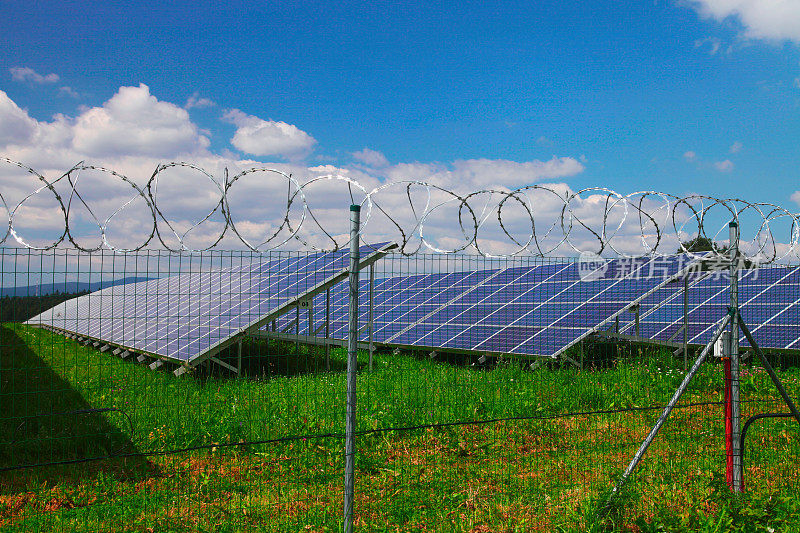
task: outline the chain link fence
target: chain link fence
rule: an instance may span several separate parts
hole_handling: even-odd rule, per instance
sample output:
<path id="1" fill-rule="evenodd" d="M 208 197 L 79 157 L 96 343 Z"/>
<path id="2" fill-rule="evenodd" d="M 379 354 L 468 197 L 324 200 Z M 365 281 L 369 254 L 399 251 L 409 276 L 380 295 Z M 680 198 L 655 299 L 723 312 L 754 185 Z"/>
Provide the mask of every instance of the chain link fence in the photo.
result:
<path id="1" fill-rule="evenodd" d="M 0 526 L 9 531 L 525 531 L 586 530 L 596 527 L 684 529 L 746 517 L 759 523 L 797 514 L 798 421 L 791 410 L 800 392 L 800 267 L 797 263 L 798 215 L 776 204 L 645 191 L 624 195 L 601 187 L 574 191 L 562 185 L 535 185 L 512 190 L 452 191 L 420 180 L 369 187 L 343 175 L 321 175 L 304 182 L 275 169 L 254 168 L 218 175 L 187 163 L 160 164 L 150 176 L 135 177 L 84 163 L 48 176 L 15 161 L 0 157 L 7 230 L 0 240 Z M 352 284 L 359 306 L 351 316 L 349 245 L 360 242 L 359 279 Z M 350 236 L 339 208 L 344 202 L 363 207 L 362 222 Z M 739 318 L 738 343 L 711 343 L 722 322 Z M 733 497 L 739 483 L 757 507 L 744 511 Z M 113 198 L 98 198 L 95 185 L 113 183 Z M 731 295 L 731 263 L 738 279 L 738 302 Z M 727 238 L 731 221 L 744 231 Z"/>
<path id="2" fill-rule="evenodd" d="M 703 366 L 619 498 L 605 507 L 608 495 L 710 335 L 710 327 L 726 313 L 728 273 L 701 269 L 665 284 L 654 296 L 626 309 L 646 287 L 659 285 L 646 276 L 675 273 L 677 257 L 612 263 L 600 277 L 581 276 L 582 263 L 574 258 L 492 258 L 470 255 L 389 255 L 363 268 L 360 280 L 354 527 L 359 530 L 547 531 L 587 527 L 607 518 L 631 525 L 714 505 L 712 495 L 727 491 L 722 359 L 712 358 Z M 0 433 L 0 521 L 7 531 L 336 531 L 343 523 L 347 313 L 347 282 L 343 279 L 307 298 L 196 364 L 152 350 L 131 348 L 159 338 L 168 346 L 191 334 L 180 327 L 195 324 L 213 344 L 227 339 L 226 320 L 258 321 L 260 309 L 242 306 L 260 294 L 265 275 L 290 297 L 318 287 L 319 276 L 282 277 L 281 270 L 329 257 L 325 278 L 345 269 L 345 252 L 140 251 L 126 254 L 101 251 L 1 249 L 3 286 L 0 350 Z M 798 266 L 778 264 L 741 272 L 742 314 L 793 398 L 800 394 L 800 373 L 796 369 Z M 797 494 L 798 427 L 790 417 L 754 418 L 744 436 L 744 480 L 747 493 L 767 496 Z M 745 341 L 740 385 L 742 421 L 763 413 L 784 413 L 788 410 Z M 79 301 L 85 310 L 51 328 L 28 319 Z M 617 314 L 595 332 L 551 357 L 587 329 Z M 108 336 L 125 330 L 127 349 Z M 134 298 L 133 308 L 119 307 L 112 301 Z"/>

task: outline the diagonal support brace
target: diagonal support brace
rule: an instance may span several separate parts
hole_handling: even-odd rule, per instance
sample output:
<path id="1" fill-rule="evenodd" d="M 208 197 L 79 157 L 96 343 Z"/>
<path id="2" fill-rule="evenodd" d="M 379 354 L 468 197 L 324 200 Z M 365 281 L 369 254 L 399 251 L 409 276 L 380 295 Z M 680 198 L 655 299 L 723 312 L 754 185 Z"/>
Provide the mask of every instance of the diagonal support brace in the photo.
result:
<path id="1" fill-rule="evenodd" d="M 610 504 L 613 498 L 620 490 L 644 456 L 648 448 L 667 419 L 690 383 L 707 357 L 710 351 L 732 320 L 732 316 L 729 312 L 723 319 L 711 340 L 702 351 L 680 385 L 675 392 L 656 423 L 640 446 L 632 460 L 612 490 L 606 505 Z"/>

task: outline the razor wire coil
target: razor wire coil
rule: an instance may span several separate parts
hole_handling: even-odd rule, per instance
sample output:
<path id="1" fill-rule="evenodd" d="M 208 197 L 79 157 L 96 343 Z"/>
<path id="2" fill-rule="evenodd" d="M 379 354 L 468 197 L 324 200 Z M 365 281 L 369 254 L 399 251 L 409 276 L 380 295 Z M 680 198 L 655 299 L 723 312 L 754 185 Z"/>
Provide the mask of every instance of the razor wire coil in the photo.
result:
<path id="1" fill-rule="evenodd" d="M 230 177 L 226 168 L 221 181 L 201 167 L 185 162 L 160 163 L 143 186 L 122 173 L 100 166 L 78 163 L 55 179 L 48 180 L 43 174 L 17 161 L 0 156 L 0 164 L 18 167 L 37 181 L 39 186 L 11 205 L 0 187 L 0 202 L 8 217 L 1 245 L 13 239 L 20 246 L 45 251 L 65 244 L 85 253 L 105 249 L 123 253 L 137 251 L 151 245 L 175 252 L 202 252 L 218 246 L 228 235 L 250 251 L 263 252 L 295 244 L 318 251 L 338 251 L 350 246 L 335 235 L 317 209 L 309 202 L 307 192 L 312 185 L 325 181 L 345 186 L 352 202 L 362 204 L 363 241 L 370 242 L 370 219 L 380 215 L 396 234 L 397 253 L 408 255 L 424 252 L 445 254 L 471 251 L 493 259 L 520 255 L 547 256 L 569 253 L 633 257 L 667 255 L 680 251 L 694 257 L 700 256 L 684 244 L 691 239 L 706 239 L 713 243 L 726 235 L 728 221 L 737 222 L 747 215 L 753 237 L 742 258 L 764 264 L 797 257 L 800 234 L 799 214 L 775 204 L 701 195 L 678 196 L 658 191 L 641 191 L 625 194 L 597 186 L 573 191 L 554 184 L 535 184 L 512 189 L 489 189 L 461 192 L 422 180 L 394 181 L 369 189 L 351 177 L 335 174 L 314 177 L 303 182 L 280 170 L 263 167 L 248 168 Z M 246 237 L 235 217 L 229 197 L 239 182 L 254 177 L 284 181 L 287 192 L 281 220 L 257 242 Z M 179 227 L 161 208 L 158 189 L 165 171 L 174 167 L 192 171 L 208 181 L 218 197 L 208 213 L 189 226 Z M 21 212 L 39 194 L 52 196 L 58 206 L 56 217 L 63 220 L 63 227 L 46 245 L 33 244 L 14 223 Z M 80 172 L 95 171 L 130 188 L 130 197 L 104 218 L 97 216 L 80 189 Z M 145 218 L 151 223 L 139 241 L 129 246 L 119 246 L 108 240 L 108 225 L 124 210 L 140 199 L 148 211 Z M 443 247 L 428 236 L 444 209 L 457 209 L 457 226 L 463 239 L 457 246 Z M 70 214 L 81 205 L 99 230 L 100 242 L 95 246 L 81 245 L 70 223 Z M 203 248 L 187 246 L 187 238 L 215 216 L 222 217 L 222 225 Z M 482 243 L 480 231 L 490 222 L 495 223 L 510 252 L 494 254 Z M 393 188 L 402 188 L 409 223 L 399 222 L 396 206 L 390 206 L 381 199 Z M 542 221 L 535 195 L 541 195 L 555 205 L 557 214 Z M 305 224 L 315 224 L 314 231 L 331 244 L 327 246 L 316 245 L 300 233 Z M 527 228 L 521 238 L 512 228 L 519 217 L 507 214 L 513 209 L 524 214 L 522 225 Z M 633 233 L 640 242 L 632 252 L 628 240 Z M 711 256 L 727 257 L 724 247 L 712 250 Z M 590 197 L 593 210 L 580 208 Z M 413 197 L 412 189 L 422 190 L 422 199 Z"/>

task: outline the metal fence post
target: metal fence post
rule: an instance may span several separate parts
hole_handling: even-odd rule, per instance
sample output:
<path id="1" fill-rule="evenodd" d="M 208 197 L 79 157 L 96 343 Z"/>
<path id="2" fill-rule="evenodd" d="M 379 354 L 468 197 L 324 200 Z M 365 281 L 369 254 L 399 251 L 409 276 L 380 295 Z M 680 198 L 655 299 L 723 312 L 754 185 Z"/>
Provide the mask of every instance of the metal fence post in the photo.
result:
<path id="1" fill-rule="evenodd" d="M 739 232 L 737 221 L 731 221 L 729 225 L 730 250 L 730 309 L 736 313 L 735 320 L 731 320 L 730 350 L 731 382 L 731 431 L 733 463 L 732 481 L 733 483 L 732 490 L 737 493 L 742 491 L 742 462 L 740 433 L 741 429 L 740 416 L 739 359 L 738 302 L 739 298 L 738 289 L 739 262 L 738 251 Z"/>
<path id="2" fill-rule="evenodd" d="M 353 523 L 354 479 L 355 453 L 356 395 L 358 324 L 359 257 L 360 215 L 360 205 L 351 205 L 350 209 L 351 219 L 350 244 L 349 301 L 349 333 L 348 340 L 346 410 L 345 451 L 344 508 L 344 533 L 353 533 Z"/>

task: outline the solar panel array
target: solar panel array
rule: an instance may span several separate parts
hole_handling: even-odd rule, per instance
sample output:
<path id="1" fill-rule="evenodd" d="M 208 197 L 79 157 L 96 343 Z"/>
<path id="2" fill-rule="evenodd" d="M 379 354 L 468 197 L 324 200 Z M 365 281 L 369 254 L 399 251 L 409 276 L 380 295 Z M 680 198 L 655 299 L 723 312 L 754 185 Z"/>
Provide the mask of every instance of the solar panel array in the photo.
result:
<path id="1" fill-rule="evenodd" d="M 372 340 L 382 344 L 542 356 L 553 356 L 614 315 L 618 319 L 601 327 L 622 334 L 669 342 L 684 324 L 684 280 L 672 279 L 689 263 L 684 255 L 665 258 L 618 259 L 591 266 L 575 261 L 549 262 L 520 266 L 379 275 L 374 279 L 372 309 L 369 304 L 369 277 L 362 274 L 360 284 L 360 340 L 370 338 L 366 325 L 372 312 Z M 149 281 L 115 286 L 65 302 L 29 321 L 178 361 L 191 362 L 284 304 L 349 266 L 348 252 L 294 255 L 279 260 L 257 261 L 235 268 L 176 275 Z M 800 348 L 800 267 L 776 266 L 741 272 L 740 299 L 742 314 L 759 342 L 770 348 Z M 298 312 L 288 313 L 262 328 L 303 335 L 324 336 L 326 319 L 329 338 L 344 340 L 348 333 L 348 283 L 343 282 L 313 296 L 307 319 Z M 727 309 L 729 285 L 726 272 L 694 272 L 687 276 L 688 340 L 695 345 L 707 342 Z M 641 297 L 637 312 L 622 310 Z M 374 250 L 363 248 L 363 257 Z"/>
<path id="2" fill-rule="evenodd" d="M 296 254 L 275 260 L 251 262 L 237 267 L 174 275 L 148 281 L 112 286 L 62 303 L 28 320 L 28 324 L 42 324 L 137 351 L 146 352 L 181 362 L 190 362 L 203 355 L 217 344 L 228 339 L 291 299 L 349 267 L 349 252 L 333 252 L 313 254 Z M 360 252 L 365 257 L 375 252 L 373 247 L 363 247 Z"/>
<path id="3" fill-rule="evenodd" d="M 543 356 L 552 356 L 593 328 L 617 314 L 620 321 L 606 324 L 603 328 L 624 335 L 635 336 L 638 312 L 638 336 L 654 340 L 679 342 L 683 337 L 684 308 L 683 277 L 666 282 L 688 264 L 686 256 L 669 258 L 611 260 L 600 273 L 587 272 L 576 261 L 520 267 L 411 275 L 378 278 L 374 284 L 373 341 L 384 344 Z M 740 303 L 742 315 L 761 344 L 770 348 L 800 348 L 800 267 L 776 267 L 742 271 L 740 283 Z M 687 275 L 688 343 L 703 344 L 709 341 L 716 326 L 725 314 L 730 299 L 727 271 L 692 271 Z M 347 287 L 336 286 L 331 297 L 331 337 L 345 340 L 347 333 Z M 364 325 L 369 319 L 368 301 L 362 296 L 360 312 L 361 340 L 366 341 L 369 334 Z M 314 302 L 314 323 L 325 320 L 325 301 L 319 295 Z M 638 310 L 619 312 L 649 290 L 653 293 L 640 300 Z M 296 333 L 309 334 L 308 326 L 294 323 Z M 362 277 L 360 294 L 368 295 L 368 280 Z M 742 335 L 742 345 L 748 344 Z"/>
<path id="4" fill-rule="evenodd" d="M 378 343 L 537 355 L 550 355 L 607 316 L 623 307 L 649 285 L 642 275 L 651 266 L 652 260 L 644 259 L 627 266 L 628 272 L 622 272 L 622 263 L 612 262 L 607 265 L 604 275 L 589 280 L 577 262 L 534 265 L 534 266 L 401 276 L 376 280 L 374 289 L 373 340 Z M 346 287 L 336 287 L 333 297 L 331 337 L 344 338 L 347 334 Z M 324 320 L 324 303 L 318 298 L 315 302 L 315 321 Z M 369 311 L 364 302 L 359 320 L 363 324 L 369 319 Z M 672 262 L 666 267 L 669 274 L 677 272 L 678 262 Z M 368 294 L 368 280 L 361 279 L 361 294 Z M 367 340 L 367 332 L 362 330 L 361 339 Z M 300 329 L 299 333 L 309 333 L 307 329 Z"/>

